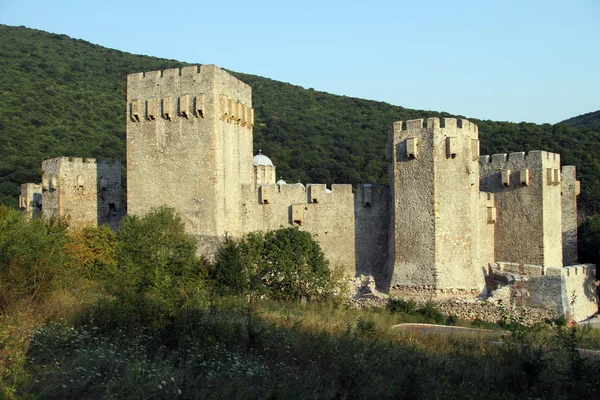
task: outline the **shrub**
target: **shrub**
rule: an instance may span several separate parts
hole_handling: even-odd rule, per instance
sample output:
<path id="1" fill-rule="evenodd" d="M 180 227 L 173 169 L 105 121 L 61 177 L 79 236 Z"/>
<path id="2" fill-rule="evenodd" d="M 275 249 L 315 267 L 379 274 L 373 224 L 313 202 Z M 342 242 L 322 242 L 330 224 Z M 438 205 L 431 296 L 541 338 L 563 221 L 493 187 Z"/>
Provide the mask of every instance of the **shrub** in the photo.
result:
<path id="1" fill-rule="evenodd" d="M 222 292 L 227 291 L 234 293 L 249 293 L 266 296 L 275 300 L 296 301 L 304 298 L 311 300 L 330 300 L 343 290 L 341 286 L 334 283 L 340 276 L 333 276 L 328 263 L 318 243 L 313 240 L 310 234 L 295 228 L 286 228 L 264 233 L 252 233 L 237 241 L 227 236 L 218 253 L 215 266 L 210 275 L 217 289 Z"/>
<path id="2" fill-rule="evenodd" d="M 411 314 L 416 314 L 416 303 L 413 299 L 408 300 L 398 299 L 389 299 L 386 306 L 387 310 L 394 314 L 402 313 Z"/>
<path id="3" fill-rule="evenodd" d="M 0 206 L 0 304 L 4 310 L 12 303 L 21 298 L 26 298 L 37 301 L 42 299 L 57 287 L 68 285 L 73 276 L 68 269 L 71 264 L 63 247 L 66 241 L 66 231 L 67 225 L 64 221 L 36 219 L 27 220 L 21 212 Z"/>
<path id="4" fill-rule="evenodd" d="M 424 305 L 417 310 L 417 312 L 433 322 L 438 324 L 442 324 L 445 320 L 444 316 L 433 302 L 427 301 Z"/>
<path id="5" fill-rule="evenodd" d="M 116 297 L 120 311 L 126 323 L 148 324 L 157 327 L 164 325 L 166 319 L 173 314 L 176 308 L 181 306 L 189 296 L 198 292 L 205 275 L 205 262 L 196 255 L 196 243 L 184 230 L 183 222 L 172 208 L 161 207 L 153 209 L 143 217 L 128 215 L 122 220 L 118 234 L 116 251 L 118 266 L 108 278 L 107 285 L 109 292 Z"/>
<path id="6" fill-rule="evenodd" d="M 88 228 L 68 232 L 65 247 L 67 253 L 71 258 L 74 264 L 74 268 L 78 269 L 83 277 L 90 279 L 101 279 L 113 273 L 117 265 L 116 246 L 116 234 L 107 226 L 105 225 L 98 228 Z"/>

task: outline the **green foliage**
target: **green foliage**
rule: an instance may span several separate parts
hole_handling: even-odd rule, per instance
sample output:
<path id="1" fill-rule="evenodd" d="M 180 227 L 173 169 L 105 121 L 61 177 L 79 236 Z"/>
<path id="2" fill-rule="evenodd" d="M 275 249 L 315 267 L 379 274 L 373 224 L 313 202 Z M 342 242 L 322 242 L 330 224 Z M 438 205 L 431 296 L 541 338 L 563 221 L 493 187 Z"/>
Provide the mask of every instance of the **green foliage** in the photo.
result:
<path id="1" fill-rule="evenodd" d="M 386 305 L 387 310 L 394 314 L 417 315 L 424 319 L 424 322 L 439 324 L 457 325 L 458 318 L 454 316 L 450 316 L 448 319 L 443 315 L 434 302 L 428 301 L 419 306 L 417 304 L 414 300 L 394 299 L 390 298 Z"/>
<path id="2" fill-rule="evenodd" d="M 411 299 L 407 300 L 390 298 L 386 305 L 387 310 L 394 314 L 401 313 L 412 314 L 416 313 L 417 307 L 415 301 Z"/>
<path id="3" fill-rule="evenodd" d="M 61 221 L 49 221 L 38 219 L 27 220 L 21 212 L 0 206 L 0 305 L 4 310 L 17 300 L 25 298 L 36 301 L 41 300 L 53 290 L 61 286 L 68 285 L 73 279 L 67 266 L 71 265 L 63 247 L 66 241 L 66 224 Z"/>
<path id="4" fill-rule="evenodd" d="M 318 243 L 313 240 L 310 234 L 295 228 L 284 228 L 266 233 L 259 232 L 252 233 L 237 241 L 228 237 L 218 252 L 216 263 L 210 275 L 220 293 L 247 293 L 267 296 L 273 299 L 288 301 L 297 301 L 301 299 L 320 300 L 331 300 L 336 294 L 336 285 L 332 283 L 332 274 L 327 261 Z"/>
<path id="5" fill-rule="evenodd" d="M 578 254 L 580 262 L 593 263 L 600 266 L 600 215 L 596 214 L 581 223 L 578 228 Z"/>
<path id="6" fill-rule="evenodd" d="M 539 342 L 534 329 L 523 338 L 508 338 L 504 345 L 490 344 L 480 339 L 452 340 L 438 335 L 422 334 L 400 335 L 389 329 L 377 329 L 389 314 L 312 304 L 256 302 L 255 338 L 251 340 L 244 332 L 246 327 L 245 302 L 227 298 L 215 308 L 206 308 L 197 303 L 189 310 L 176 312 L 174 317 L 179 330 L 173 331 L 169 342 L 148 328 L 134 334 L 118 328 L 108 332 L 95 325 L 86 325 L 74 328 L 64 324 L 48 324 L 36 330 L 28 354 L 32 376 L 26 384 L 21 383 L 17 389 L 25 397 L 102 399 L 107 398 L 254 398 L 369 399 L 373 398 L 426 399 L 502 399 L 535 398 L 564 399 L 595 398 L 600 386 L 597 374 L 600 365 L 597 360 L 584 360 L 578 377 L 571 373 L 572 368 L 565 357 L 573 343 L 550 340 Z"/>
<path id="7" fill-rule="evenodd" d="M 586 127 L 600 131 L 600 110 L 588 113 L 573 117 L 559 123 L 575 127 Z"/>
<path id="8" fill-rule="evenodd" d="M 249 278 L 250 272 L 248 267 L 244 260 L 241 245 L 238 241 L 234 240 L 231 236 L 227 235 L 223 243 L 220 247 L 216 258 L 217 260 L 215 267 L 210 270 L 210 277 L 220 294 L 239 294 L 246 293 L 249 289 Z"/>
<path id="9" fill-rule="evenodd" d="M 196 243 L 184 230 L 183 222 L 172 208 L 162 207 L 150 210 L 145 216 L 128 215 L 122 221 L 117 236 L 116 251 L 118 266 L 108 279 L 109 292 L 117 297 L 117 304 L 125 320 L 134 325 L 152 324 L 162 327 L 170 315 L 190 297 L 197 293 L 202 284 L 205 273 L 205 263 L 196 254 Z"/>
<path id="10" fill-rule="evenodd" d="M 66 253 L 70 256 L 73 264 L 73 269 L 80 271 L 80 275 L 91 280 L 102 279 L 114 272 L 117 265 L 116 246 L 116 233 L 111 230 L 106 224 L 98 228 L 92 228 L 88 227 L 81 230 L 74 230 L 67 233 L 67 240 L 65 244 Z"/>
<path id="11" fill-rule="evenodd" d="M 0 25 L 0 165 L 0 201 L 6 204 L 16 204 L 20 183 L 40 181 L 40 161 L 46 158 L 67 155 L 86 157 L 125 159 L 125 126 L 123 122 L 126 77 L 128 73 L 178 67 L 186 63 L 130 54 L 102 47 L 80 40 L 26 28 Z M 277 166 L 280 174 L 289 181 L 356 184 L 387 181 L 387 164 L 385 160 L 386 134 L 394 121 L 433 117 L 450 117 L 449 113 L 409 109 L 384 103 L 329 94 L 253 75 L 231 72 L 252 87 L 255 116 L 254 136 L 255 148 L 261 147 Z M 580 129 L 565 125 L 498 122 L 472 119 L 479 125 L 482 154 L 488 154 L 541 149 L 561 153 L 563 164 L 576 165 L 582 185 L 580 207 L 585 215 L 600 212 L 600 161 L 596 155 L 600 152 L 600 132 L 595 125 L 584 124 Z"/>

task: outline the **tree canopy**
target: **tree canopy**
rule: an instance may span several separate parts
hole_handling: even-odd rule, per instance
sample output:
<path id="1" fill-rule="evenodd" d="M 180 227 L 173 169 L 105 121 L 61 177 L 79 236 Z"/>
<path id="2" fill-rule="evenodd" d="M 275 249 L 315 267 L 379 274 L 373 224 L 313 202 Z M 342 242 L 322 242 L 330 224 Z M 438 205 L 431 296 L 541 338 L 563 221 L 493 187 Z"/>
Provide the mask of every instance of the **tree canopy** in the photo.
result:
<path id="1" fill-rule="evenodd" d="M 125 122 L 126 76 L 130 73 L 185 66 L 183 62 L 133 54 L 105 48 L 85 41 L 27 28 L 0 25 L 0 161 L 0 202 L 15 206 L 20 183 L 40 181 L 42 159 L 60 156 L 74 156 L 125 160 Z M 252 87 L 255 112 L 254 145 L 270 157 L 278 169 L 278 174 L 291 181 L 352 184 L 387 181 L 387 166 L 384 158 L 387 134 L 394 121 L 433 117 L 451 117 L 449 113 L 421 110 L 413 110 L 380 102 L 334 95 L 253 75 L 230 72 Z M 590 214 L 600 211 L 600 162 L 596 156 L 600 151 L 600 129 L 590 123 L 576 128 L 565 124 L 515 123 L 470 119 L 479 125 L 482 154 L 536 150 L 540 149 L 561 153 L 563 165 L 576 165 L 582 185 L 579 208 Z"/>

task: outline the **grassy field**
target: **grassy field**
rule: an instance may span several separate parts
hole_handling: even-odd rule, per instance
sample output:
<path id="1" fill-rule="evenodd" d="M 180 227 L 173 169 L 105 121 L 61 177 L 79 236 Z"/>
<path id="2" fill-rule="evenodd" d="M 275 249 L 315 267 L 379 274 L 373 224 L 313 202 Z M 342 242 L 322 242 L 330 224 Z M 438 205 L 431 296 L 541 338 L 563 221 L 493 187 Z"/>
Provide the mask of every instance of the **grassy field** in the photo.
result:
<path id="1" fill-rule="evenodd" d="M 389 328 L 401 322 L 431 322 L 433 317 L 425 312 L 393 313 L 385 309 L 356 309 L 338 305 L 284 303 L 264 300 L 250 303 L 243 297 L 200 297 L 182 307 L 162 327 L 119 327 L 117 309 L 97 286 L 83 284 L 75 291 L 58 291 L 38 305 L 22 303 L 4 312 L 0 320 L 0 373 L 3 397 L 8 399 L 31 398 L 42 399 L 65 398 L 82 399 L 219 398 L 337 398 L 352 399 L 375 398 L 427 399 L 470 398 L 595 398 L 600 390 L 600 366 L 597 361 L 581 358 L 574 348 L 583 345 L 600 348 L 599 331 L 543 326 L 528 328 L 517 325 L 505 327 L 513 333 L 500 344 L 490 344 L 482 337 L 457 338 L 431 334 L 401 333 Z M 460 321 L 452 321 L 464 326 L 470 325 Z"/>

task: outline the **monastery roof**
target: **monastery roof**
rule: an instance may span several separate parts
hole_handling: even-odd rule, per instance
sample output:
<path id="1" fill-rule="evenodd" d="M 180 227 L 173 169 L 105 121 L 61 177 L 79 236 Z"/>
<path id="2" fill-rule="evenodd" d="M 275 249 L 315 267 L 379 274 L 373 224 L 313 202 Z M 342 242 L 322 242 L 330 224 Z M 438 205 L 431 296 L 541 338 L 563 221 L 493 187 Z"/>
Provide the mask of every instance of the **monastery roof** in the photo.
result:
<path id="1" fill-rule="evenodd" d="M 266 156 L 262 154 L 260 150 L 259 149 L 259 154 L 255 155 L 253 158 L 253 165 L 256 166 L 273 166 L 273 164 L 269 157 Z"/>

